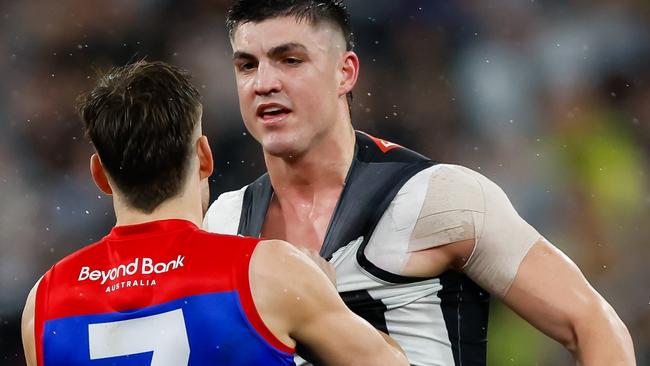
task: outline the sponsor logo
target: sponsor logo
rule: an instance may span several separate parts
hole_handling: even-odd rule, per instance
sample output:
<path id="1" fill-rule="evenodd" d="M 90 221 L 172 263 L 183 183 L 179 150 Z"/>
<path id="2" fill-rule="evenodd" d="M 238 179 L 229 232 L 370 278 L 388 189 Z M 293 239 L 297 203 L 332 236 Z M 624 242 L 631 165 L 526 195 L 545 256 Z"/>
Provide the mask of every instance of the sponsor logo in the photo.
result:
<path id="1" fill-rule="evenodd" d="M 153 274 L 161 274 L 184 267 L 183 261 L 185 257 L 179 254 L 177 258 L 168 262 L 156 262 L 150 258 L 135 258 L 133 262 L 119 265 L 108 270 L 94 270 L 86 266 L 82 267 L 78 277 L 78 281 L 100 281 L 102 285 L 109 281 L 113 281 L 121 277 L 132 276 L 138 274 L 146 275 Z"/>
<path id="2" fill-rule="evenodd" d="M 125 288 L 135 287 L 156 286 L 157 284 L 156 279 L 152 280 L 138 280 L 117 282 L 117 283 L 107 286 L 106 287 L 105 292 L 108 293 L 116 291 Z"/>

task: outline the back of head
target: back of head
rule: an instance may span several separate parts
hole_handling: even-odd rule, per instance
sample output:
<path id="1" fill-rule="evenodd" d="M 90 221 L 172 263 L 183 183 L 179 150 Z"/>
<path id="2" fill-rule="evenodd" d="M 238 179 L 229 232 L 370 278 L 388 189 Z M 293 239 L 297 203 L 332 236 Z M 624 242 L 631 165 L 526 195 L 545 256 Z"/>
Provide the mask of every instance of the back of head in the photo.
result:
<path id="1" fill-rule="evenodd" d="M 113 68 L 100 78 L 93 90 L 79 97 L 77 107 L 87 134 L 92 142 L 109 177 L 130 206 L 149 214 L 164 201 L 179 194 L 184 184 L 192 150 L 193 138 L 201 113 L 200 95 L 190 82 L 188 73 L 162 62 L 139 61 L 122 67 Z"/>
<path id="2" fill-rule="evenodd" d="M 342 0 L 236 0 L 227 13 L 226 25 L 231 38 L 239 25 L 250 22 L 257 23 L 270 19 L 289 16 L 294 17 L 300 21 L 306 21 L 312 24 L 317 24 L 321 22 L 328 22 L 338 27 L 341 31 L 345 39 L 347 51 L 351 51 L 354 46 L 354 42 L 350 24 L 350 16 Z"/>

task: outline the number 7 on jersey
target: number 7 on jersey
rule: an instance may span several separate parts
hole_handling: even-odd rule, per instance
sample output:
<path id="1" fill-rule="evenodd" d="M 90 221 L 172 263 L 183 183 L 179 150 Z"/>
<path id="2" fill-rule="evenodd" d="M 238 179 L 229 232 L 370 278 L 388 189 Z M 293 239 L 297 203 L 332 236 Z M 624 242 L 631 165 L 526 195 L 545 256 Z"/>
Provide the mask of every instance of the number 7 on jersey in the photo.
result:
<path id="1" fill-rule="evenodd" d="M 190 351 L 182 308 L 172 311 L 145 317 L 107 323 L 88 324 L 90 360 L 131 355 L 149 352 L 153 352 L 151 366 L 188 366 Z"/>

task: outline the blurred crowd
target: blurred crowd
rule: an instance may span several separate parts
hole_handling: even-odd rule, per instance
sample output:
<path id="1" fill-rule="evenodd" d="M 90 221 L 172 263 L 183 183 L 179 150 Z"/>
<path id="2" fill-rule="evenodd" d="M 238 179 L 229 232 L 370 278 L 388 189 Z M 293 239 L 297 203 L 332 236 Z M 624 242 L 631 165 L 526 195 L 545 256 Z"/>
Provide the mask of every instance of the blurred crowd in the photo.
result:
<path id="1" fill-rule="evenodd" d="M 356 128 L 412 148 L 439 161 L 465 165 L 486 175 L 504 188 L 520 214 L 577 263 L 593 285 L 609 300 L 633 333 L 639 365 L 650 365 L 650 273 L 646 265 L 650 250 L 644 239 L 650 237 L 650 31 L 650 2 L 638 0 L 478 0 L 456 1 L 434 0 L 349 0 L 357 51 L 362 60 L 360 81 L 354 92 L 353 121 Z M 91 87 L 99 71 L 139 59 L 168 61 L 189 70 L 204 99 L 204 131 L 210 139 L 217 167 L 211 181 L 212 197 L 247 184 L 265 170 L 260 149 L 242 126 L 236 95 L 229 40 L 223 25 L 229 0 L 190 0 L 22 1 L 0 0 L 0 269 L 0 366 L 24 365 L 19 334 L 20 314 L 28 291 L 42 273 L 62 257 L 104 236 L 115 222 L 110 199 L 95 188 L 87 171 L 92 150 L 74 110 L 75 96 Z M 489 332 L 489 361 L 496 365 L 569 365 L 568 354 L 494 301 Z"/>

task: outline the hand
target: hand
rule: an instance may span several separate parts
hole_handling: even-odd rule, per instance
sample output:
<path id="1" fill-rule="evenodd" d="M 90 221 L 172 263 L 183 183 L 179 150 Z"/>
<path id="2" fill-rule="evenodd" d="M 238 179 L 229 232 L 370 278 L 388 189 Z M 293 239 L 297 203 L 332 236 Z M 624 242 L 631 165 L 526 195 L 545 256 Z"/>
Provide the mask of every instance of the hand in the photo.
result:
<path id="1" fill-rule="evenodd" d="M 310 258 L 326 275 L 329 279 L 334 285 L 336 288 L 336 272 L 334 266 L 329 262 L 322 258 L 319 253 L 314 250 L 306 248 L 300 248 L 300 250 Z"/>

